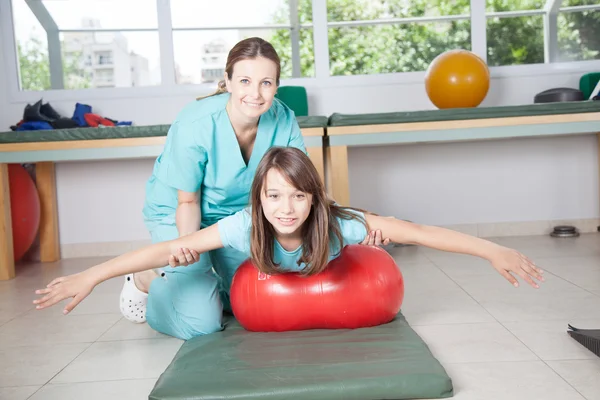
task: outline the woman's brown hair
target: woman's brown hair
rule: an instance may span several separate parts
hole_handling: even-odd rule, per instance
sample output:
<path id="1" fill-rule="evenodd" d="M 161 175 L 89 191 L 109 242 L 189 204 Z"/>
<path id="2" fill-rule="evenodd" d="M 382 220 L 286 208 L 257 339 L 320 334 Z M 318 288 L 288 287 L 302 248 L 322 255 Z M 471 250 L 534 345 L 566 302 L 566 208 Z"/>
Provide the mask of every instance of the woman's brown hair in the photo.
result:
<path id="1" fill-rule="evenodd" d="M 279 86 L 281 66 L 280 59 L 274 47 L 267 41 L 258 37 L 251 37 L 238 42 L 230 51 L 226 62 L 225 71 L 229 80 L 232 80 L 233 71 L 235 64 L 240 61 L 248 59 L 254 59 L 258 57 L 263 57 L 273 61 L 276 65 L 276 86 Z M 218 82 L 217 90 L 213 93 L 206 96 L 198 97 L 197 100 L 227 92 L 226 83 L 225 79 Z"/>
<path id="2" fill-rule="evenodd" d="M 302 273 L 306 275 L 312 275 L 323 271 L 326 267 L 329 259 L 330 243 L 341 250 L 343 243 L 343 237 L 337 218 L 348 219 L 359 219 L 366 226 L 366 221 L 348 209 L 337 205 L 327 197 L 323 183 L 315 167 L 307 155 L 299 149 L 290 147 L 271 147 L 264 156 L 257 168 L 251 190 L 252 217 L 251 240 L 251 258 L 256 267 L 261 271 L 268 274 L 275 274 L 281 272 L 273 261 L 275 233 L 274 229 L 264 215 L 261 204 L 261 195 L 265 190 L 266 174 L 272 169 L 276 169 L 291 185 L 301 192 L 312 195 L 312 207 L 309 215 L 301 228 L 303 252 L 297 264 L 306 263 Z"/>

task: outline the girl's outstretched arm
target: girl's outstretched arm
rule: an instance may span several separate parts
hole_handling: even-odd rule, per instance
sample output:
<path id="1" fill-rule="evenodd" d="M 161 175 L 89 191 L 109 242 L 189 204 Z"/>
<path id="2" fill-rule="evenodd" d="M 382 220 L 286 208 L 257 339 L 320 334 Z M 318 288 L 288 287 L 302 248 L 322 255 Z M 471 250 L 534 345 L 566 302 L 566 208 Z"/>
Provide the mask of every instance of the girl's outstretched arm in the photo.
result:
<path id="1" fill-rule="evenodd" d="M 392 217 L 383 217 L 365 213 L 366 220 L 370 231 L 380 229 L 383 237 L 389 237 L 392 242 L 399 243 L 420 245 L 443 251 L 459 253 L 476 256 L 488 260 L 497 271 L 516 287 L 518 282 L 511 272 L 519 276 L 536 289 L 539 285 L 531 278 L 533 277 L 543 282 L 542 271 L 528 258 L 516 250 L 504 247 L 492 242 L 448 229 L 433 226 L 421 225 L 396 219 Z"/>
<path id="2" fill-rule="evenodd" d="M 76 274 L 57 278 L 48 284 L 46 288 L 38 290 L 34 293 L 44 296 L 33 301 L 37 309 L 42 309 L 53 305 L 67 298 L 74 298 L 65 308 L 64 313 L 68 313 L 80 302 L 91 293 L 94 287 L 102 282 L 115 277 L 156 268 L 160 268 L 169 264 L 170 256 L 182 248 L 186 248 L 201 253 L 223 247 L 217 224 L 188 235 L 169 241 L 154 244 L 129 252 Z"/>

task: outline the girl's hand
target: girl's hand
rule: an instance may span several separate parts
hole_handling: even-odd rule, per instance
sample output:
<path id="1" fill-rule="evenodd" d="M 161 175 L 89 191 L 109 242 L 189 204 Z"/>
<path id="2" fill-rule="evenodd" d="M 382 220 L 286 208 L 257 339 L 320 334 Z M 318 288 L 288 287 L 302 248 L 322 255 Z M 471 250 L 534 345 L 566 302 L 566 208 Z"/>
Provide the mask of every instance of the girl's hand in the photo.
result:
<path id="1" fill-rule="evenodd" d="M 500 246 L 490 259 L 493 267 L 503 276 L 517 288 L 519 285 L 517 279 L 511 274 L 513 273 L 519 276 L 534 288 L 539 288 L 539 285 L 531 278 L 535 278 L 539 281 L 544 281 L 543 275 L 543 271 L 539 268 L 527 257 L 515 250 Z"/>
<path id="2" fill-rule="evenodd" d="M 191 250 L 187 248 L 179 248 L 176 252 L 169 257 L 169 264 L 171 267 L 186 266 L 198 262 L 200 257 L 198 252 Z"/>
<path id="3" fill-rule="evenodd" d="M 66 314 L 73 310 L 81 301 L 91 293 L 96 284 L 94 280 L 85 272 L 57 278 L 48 284 L 46 288 L 34 291 L 36 294 L 44 296 L 33 301 L 37 305 L 36 309 L 43 309 L 51 306 L 67 298 L 74 298 L 64 307 L 63 314 Z"/>
<path id="4" fill-rule="evenodd" d="M 372 246 L 374 245 L 376 246 L 387 245 L 391 242 L 390 241 L 389 237 L 382 241 L 382 235 L 381 230 L 375 230 L 377 231 L 372 231 L 368 233 L 367 237 L 359 244 L 364 245 L 368 245 Z"/>

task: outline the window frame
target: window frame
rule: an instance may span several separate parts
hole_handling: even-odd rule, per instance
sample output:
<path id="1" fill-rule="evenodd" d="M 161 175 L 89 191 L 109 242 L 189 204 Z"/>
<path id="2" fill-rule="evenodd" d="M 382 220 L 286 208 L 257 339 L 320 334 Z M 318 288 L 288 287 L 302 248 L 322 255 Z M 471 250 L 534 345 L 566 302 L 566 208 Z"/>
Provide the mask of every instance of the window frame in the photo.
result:
<path id="1" fill-rule="evenodd" d="M 312 0 L 312 23 L 299 25 L 297 21 L 297 0 L 290 0 L 290 25 L 259 26 L 262 28 L 287 28 L 291 30 L 293 62 L 292 67 L 294 76 L 299 74 L 299 44 L 294 42 L 300 29 L 313 29 L 315 77 L 293 77 L 280 80 L 282 85 L 300 85 L 322 89 L 349 86 L 362 86 L 423 83 L 425 71 L 347 76 L 330 76 L 329 65 L 328 32 L 330 27 L 342 24 L 347 26 L 363 24 L 410 23 L 418 22 L 419 18 L 345 22 L 327 22 L 327 0 Z M 486 21 L 490 18 L 535 15 L 544 15 L 545 45 L 545 62 L 539 64 L 496 66 L 490 67 L 491 78 L 502 78 L 557 75 L 582 72 L 598 67 L 600 60 L 564 62 L 551 62 L 553 51 L 557 51 L 552 44 L 552 35 L 556 33 L 556 19 L 559 12 L 578 12 L 588 10 L 600 10 L 600 5 L 560 7 L 562 0 L 547 0 L 544 9 L 507 12 L 486 12 L 484 0 L 470 0 L 472 50 L 486 61 L 487 57 Z M 161 83 L 155 86 L 112 88 L 95 88 L 68 90 L 63 89 L 43 91 L 44 100 L 56 101 L 159 97 L 168 96 L 195 96 L 213 91 L 215 83 L 179 84 L 175 83 L 175 65 L 173 45 L 173 31 L 217 29 L 238 29 L 251 27 L 189 28 L 171 28 L 170 0 L 156 0 L 158 23 L 159 49 L 161 56 Z M 17 57 L 11 0 L 0 0 L 0 28 L 6 76 L 14 78 L 7 79 L 8 104 L 36 101 L 40 98 L 40 91 L 23 91 L 19 89 Z M 464 18 L 464 14 L 455 16 L 423 17 L 422 22 L 432 22 Z"/>

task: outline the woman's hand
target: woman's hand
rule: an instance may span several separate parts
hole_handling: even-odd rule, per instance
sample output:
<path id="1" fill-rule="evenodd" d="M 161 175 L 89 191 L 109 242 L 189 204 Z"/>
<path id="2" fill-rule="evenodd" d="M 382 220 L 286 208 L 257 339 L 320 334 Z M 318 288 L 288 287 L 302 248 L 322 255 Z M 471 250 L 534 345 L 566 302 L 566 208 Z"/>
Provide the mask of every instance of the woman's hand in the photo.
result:
<path id="1" fill-rule="evenodd" d="M 387 245 L 391 242 L 390 241 L 389 237 L 382 241 L 382 235 L 381 230 L 375 230 L 377 231 L 373 231 L 369 232 L 365 239 L 359 244 L 364 245 L 368 245 L 372 246 L 374 245 L 376 246 Z"/>
<path id="2" fill-rule="evenodd" d="M 544 281 L 543 275 L 543 271 L 534 264 L 530 259 L 514 249 L 499 246 L 489 259 L 493 267 L 503 276 L 517 288 L 519 285 L 517 279 L 512 275 L 515 274 L 519 276 L 530 285 L 535 288 L 539 288 L 539 285 L 532 279 L 534 278 L 542 282 Z"/>
<path id="3" fill-rule="evenodd" d="M 34 291 L 36 294 L 44 296 L 33 301 L 34 304 L 37 304 L 36 309 L 43 309 L 51 306 L 67 298 L 74 298 L 64 307 L 63 314 L 66 314 L 73 310 L 81 301 L 91 293 L 96 284 L 95 280 L 85 271 L 80 273 L 63 277 L 56 278 L 48 284 L 46 288 Z"/>
<path id="4" fill-rule="evenodd" d="M 186 266 L 198 262 L 200 257 L 198 252 L 191 250 L 187 248 L 179 248 L 176 252 L 169 257 L 169 264 L 171 267 Z"/>

